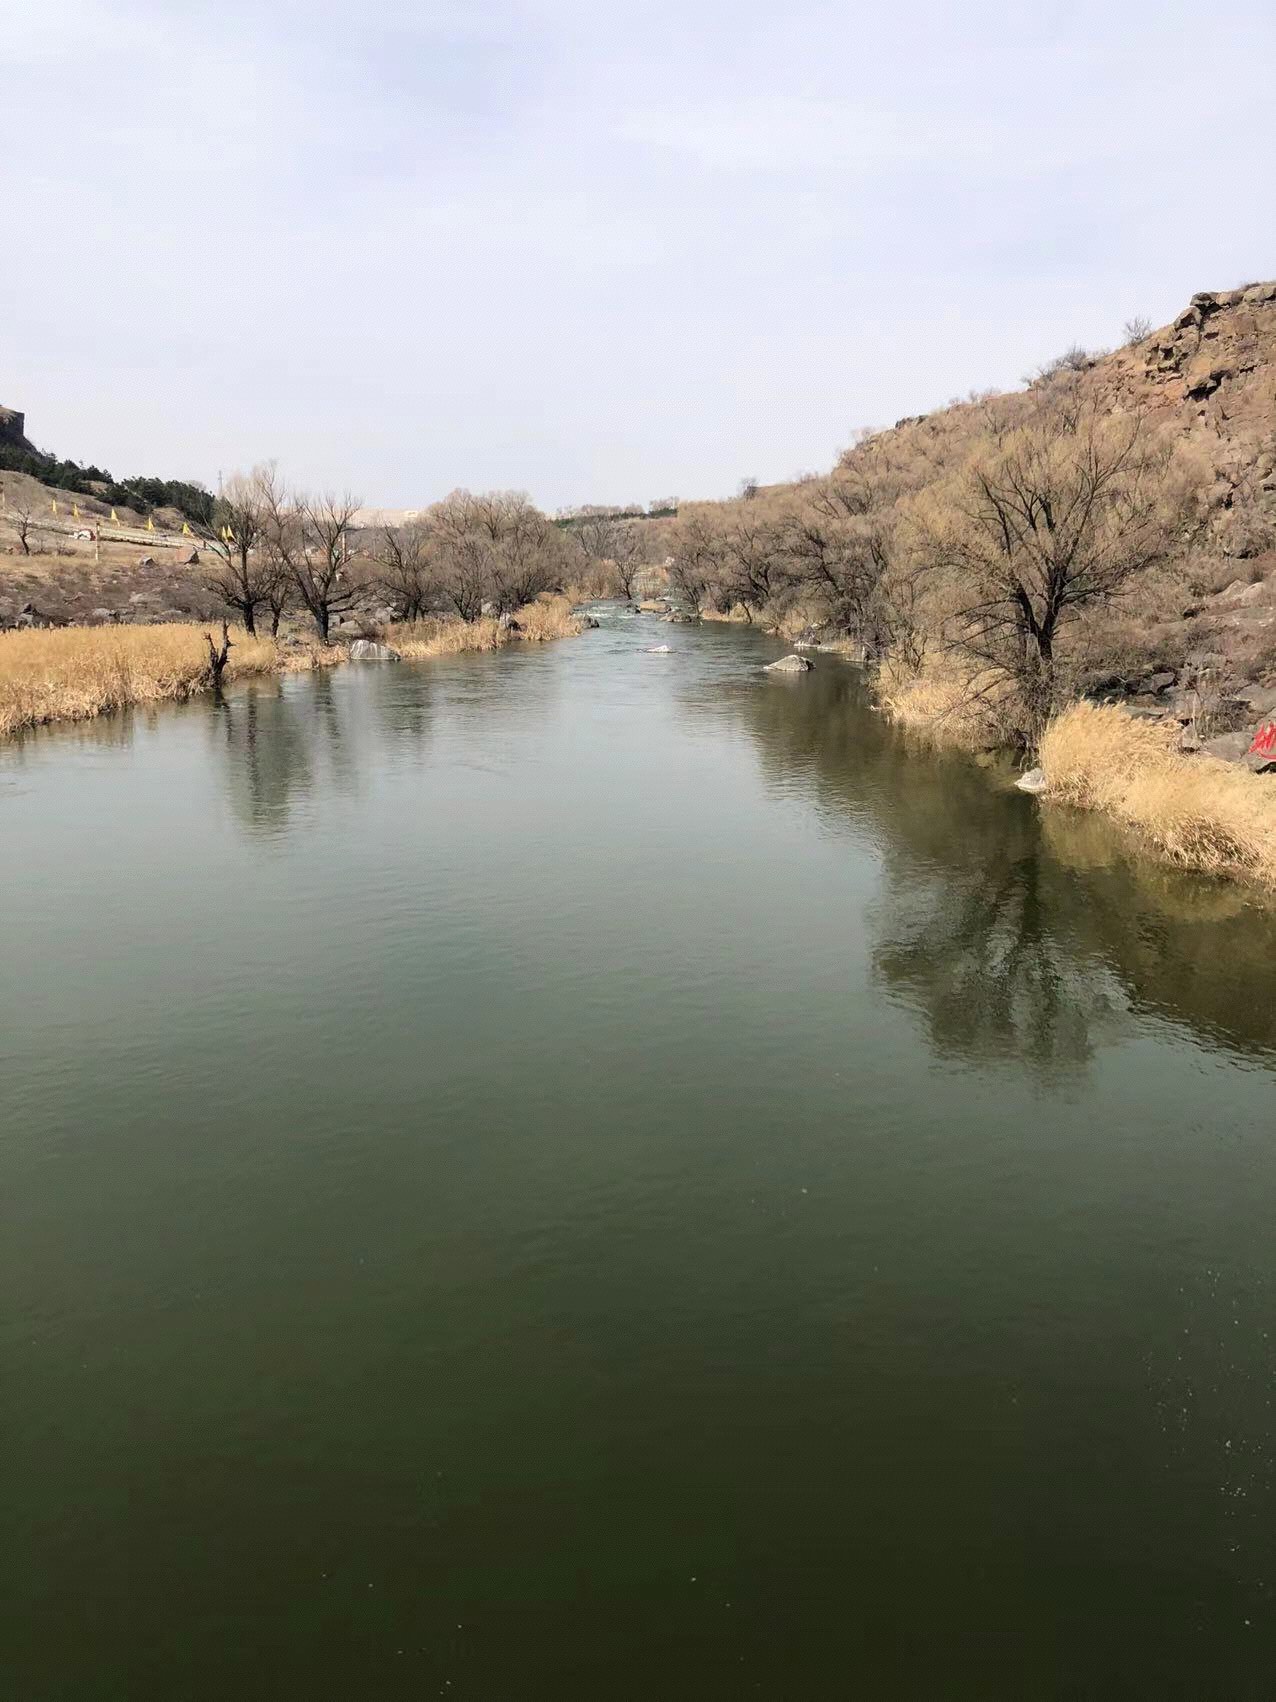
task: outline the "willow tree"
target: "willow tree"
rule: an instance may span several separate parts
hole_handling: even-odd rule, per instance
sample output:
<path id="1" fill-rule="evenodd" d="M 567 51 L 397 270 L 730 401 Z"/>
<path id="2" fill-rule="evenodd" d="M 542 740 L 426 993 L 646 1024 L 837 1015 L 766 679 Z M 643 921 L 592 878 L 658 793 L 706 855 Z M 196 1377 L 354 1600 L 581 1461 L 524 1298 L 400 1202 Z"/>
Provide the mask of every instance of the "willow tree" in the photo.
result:
<path id="1" fill-rule="evenodd" d="M 464 620 L 475 620 L 487 603 L 499 614 L 511 613 L 546 591 L 561 588 L 568 564 L 567 549 L 561 531 L 520 492 L 473 493 L 459 489 L 429 509 L 428 520 L 438 558 L 440 591 Z"/>
<path id="2" fill-rule="evenodd" d="M 210 521 L 195 525 L 205 554 L 212 557 L 204 572 L 209 587 L 227 607 L 238 613 L 248 634 L 255 634 L 259 610 L 272 609 L 272 632 L 276 631 L 283 606 L 284 573 L 280 563 L 265 547 L 264 535 L 268 513 L 268 494 L 275 476 L 273 466 L 259 466 L 247 475 L 236 472 L 225 481 L 216 500 Z"/>
<path id="3" fill-rule="evenodd" d="M 1169 440 L 1149 429 L 1140 417 L 1103 416 L 1093 407 L 1046 408 L 1003 442 L 975 455 L 961 474 L 919 498 L 912 512 L 912 542 L 920 563 L 934 581 L 945 643 L 985 670 L 1001 671 L 1018 689 L 1034 734 L 1055 702 L 1061 635 L 1081 611 L 1120 600 L 1183 549 L 1192 526 L 1194 477 Z"/>
<path id="4" fill-rule="evenodd" d="M 426 611 L 437 591 L 438 570 L 433 538 L 429 527 L 422 519 L 416 519 L 398 526 L 386 525 L 381 528 L 371 548 L 376 587 L 389 600 L 395 620 L 410 621 L 418 618 Z"/>
<path id="5" fill-rule="evenodd" d="M 285 574 L 303 607 L 308 611 L 324 644 L 328 642 L 333 618 L 354 608 L 360 589 L 348 571 L 355 522 L 360 504 L 352 495 L 290 493 L 272 468 L 261 483 L 264 514 L 263 535 L 269 559 Z"/>

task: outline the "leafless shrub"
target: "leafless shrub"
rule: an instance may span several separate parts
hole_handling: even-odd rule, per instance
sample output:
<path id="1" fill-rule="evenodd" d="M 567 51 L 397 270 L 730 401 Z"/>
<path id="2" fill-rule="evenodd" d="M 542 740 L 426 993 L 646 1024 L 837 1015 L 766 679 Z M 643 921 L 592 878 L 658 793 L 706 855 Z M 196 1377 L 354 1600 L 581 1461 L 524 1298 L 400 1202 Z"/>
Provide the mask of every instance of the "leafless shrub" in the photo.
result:
<path id="1" fill-rule="evenodd" d="M 1061 354 L 1042 364 L 1023 379 L 1030 388 L 1044 385 L 1063 377 L 1086 372 L 1096 365 L 1107 351 L 1101 350 L 1089 350 L 1079 344 L 1073 344 Z"/>

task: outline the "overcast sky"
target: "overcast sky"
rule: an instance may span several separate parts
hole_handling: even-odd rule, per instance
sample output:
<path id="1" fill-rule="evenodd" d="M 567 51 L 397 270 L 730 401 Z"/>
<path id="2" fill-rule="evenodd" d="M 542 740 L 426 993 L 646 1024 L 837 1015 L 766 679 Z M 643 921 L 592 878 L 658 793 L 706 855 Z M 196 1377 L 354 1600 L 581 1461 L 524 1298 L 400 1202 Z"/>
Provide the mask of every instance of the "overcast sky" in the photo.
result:
<path id="1" fill-rule="evenodd" d="M 1276 9 L 1269 0 L 1232 0 L 1222 9 L 1150 0 L 826 4 L 811 0 L 486 0 L 485 4 L 276 0 L 0 0 L 0 221 L 0 401 L 24 409 L 37 444 L 113 470 L 203 478 L 271 456 L 297 481 L 350 488 L 370 504 L 417 506 L 457 486 L 526 488 L 544 505 L 730 493 L 746 473 L 769 480 L 828 465 L 855 429 L 926 409 L 974 387 L 1003 386 L 1071 342 L 1112 343 L 1132 313 L 1164 322 L 1197 290 L 1276 275 L 1276 176 L 1270 117 L 1276 58 Z"/>

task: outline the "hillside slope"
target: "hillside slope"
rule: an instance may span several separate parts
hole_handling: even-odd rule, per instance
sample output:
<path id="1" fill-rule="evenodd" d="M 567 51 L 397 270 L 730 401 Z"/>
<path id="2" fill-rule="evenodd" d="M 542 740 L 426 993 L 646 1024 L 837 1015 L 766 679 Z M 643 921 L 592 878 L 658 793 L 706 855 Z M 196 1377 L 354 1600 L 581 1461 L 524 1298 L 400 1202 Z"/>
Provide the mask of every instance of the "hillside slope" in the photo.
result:
<path id="1" fill-rule="evenodd" d="M 1047 365 L 1025 391 L 987 394 L 908 420 L 868 440 L 881 451 L 891 439 L 932 439 L 929 455 L 938 463 L 952 463 L 981 431 L 990 404 L 1013 413 L 1026 410 L 1043 387 L 1071 379 L 1082 397 L 1107 414 L 1141 416 L 1153 427 L 1183 438 L 1209 469 L 1212 538 L 1221 556 L 1246 558 L 1271 545 L 1276 519 L 1276 281 L 1218 292 L 1199 292 L 1172 323 L 1114 351 L 1090 356 L 1077 349 Z M 853 468 L 861 459 L 862 444 L 844 454 L 840 465 Z"/>
<path id="2" fill-rule="evenodd" d="M 886 696 L 902 717 L 972 744 L 1034 741 L 1047 715 L 1077 695 L 1105 695 L 1180 724 L 1199 742 L 1246 731 L 1255 713 L 1276 703 L 1276 282 L 1198 294 L 1172 323 L 1110 353 L 1073 350 L 1046 365 L 1022 391 L 978 394 L 862 437 L 827 475 L 720 503 L 684 508 L 677 531 L 673 576 L 684 598 L 708 614 L 755 620 L 790 635 L 851 643 L 881 669 Z M 1060 541 L 1076 514 L 1094 511 L 1093 535 Z"/>

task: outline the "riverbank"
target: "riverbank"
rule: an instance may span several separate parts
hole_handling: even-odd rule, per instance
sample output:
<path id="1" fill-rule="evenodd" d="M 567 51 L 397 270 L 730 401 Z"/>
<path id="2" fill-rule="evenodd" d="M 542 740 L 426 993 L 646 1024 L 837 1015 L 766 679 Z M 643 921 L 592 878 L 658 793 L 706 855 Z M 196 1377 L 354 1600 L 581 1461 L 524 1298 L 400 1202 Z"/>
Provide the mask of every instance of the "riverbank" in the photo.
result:
<path id="1" fill-rule="evenodd" d="M 1118 824 L 1142 850 L 1179 869 L 1241 881 L 1276 892 L 1276 781 L 1203 751 L 1182 749 L 1184 729 L 1177 720 L 1153 720 L 1136 716 L 1120 705 L 1079 700 L 1053 715 L 1034 752 L 1042 777 L 1038 795 L 1047 801 L 1098 813 Z M 928 747 L 982 753 L 996 748 L 1012 756 L 1014 747 L 997 733 L 1013 723 L 1013 715 L 1003 713 L 1004 680 L 991 673 L 981 681 L 936 668 L 898 678 L 889 665 L 879 670 L 878 692 L 886 717 Z M 1238 740 L 1241 749 L 1250 741 L 1248 732 Z"/>
<path id="2" fill-rule="evenodd" d="M 1064 710 L 1049 724 L 1038 747 L 1046 798 L 1106 815 L 1128 830 L 1142 846 L 1178 868 L 1243 880 L 1276 892 L 1276 784 L 1269 778 L 1207 755 L 1179 752 L 1169 727 L 1133 718 L 1119 707 L 1077 703 Z"/>
<path id="3" fill-rule="evenodd" d="M 126 708 L 186 700 L 212 686 L 208 638 L 216 630 L 205 622 L 126 627 L 113 626 L 42 629 L 0 634 L 0 738 L 46 724 L 87 719 Z M 511 624 L 486 617 L 474 622 L 434 619 L 381 628 L 375 636 L 401 659 L 414 660 L 469 651 L 491 651 L 519 641 L 538 642 L 575 635 L 584 629 L 565 597 L 554 597 L 521 609 Z M 250 635 L 241 627 L 233 627 L 224 682 L 259 674 L 305 671 L 349 662 L 351 650 L 341 642 L 324 646 L 313 640 Z"/>

